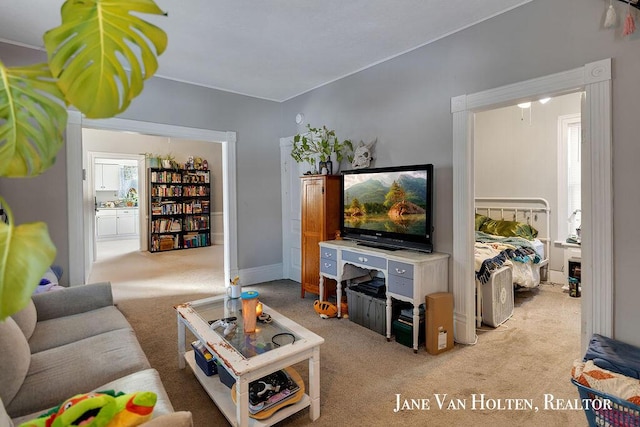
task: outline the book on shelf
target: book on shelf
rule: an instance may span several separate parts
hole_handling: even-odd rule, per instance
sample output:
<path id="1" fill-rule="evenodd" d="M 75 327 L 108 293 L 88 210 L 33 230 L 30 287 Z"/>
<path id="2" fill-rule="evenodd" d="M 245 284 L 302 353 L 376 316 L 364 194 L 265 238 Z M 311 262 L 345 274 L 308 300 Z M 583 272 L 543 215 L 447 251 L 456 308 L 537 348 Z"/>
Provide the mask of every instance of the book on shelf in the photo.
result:
<path id="1" fill-rule="evenodd" d="M 164 218 L 162 219 L 157 219 L 152 222 L 152 228 L 151 233 L 177 232 L 182 231 L 182 224 L 179 219 L 171 218 Z"/>
<path id="2" fill-rule="evenodd" d="M 208 246 L 210 245 L 210 238 L 208 233 L 197 233 L 188 233 L 184 235 L 183 240 L 183 244 L 185 248 L 199 247 Z"/>

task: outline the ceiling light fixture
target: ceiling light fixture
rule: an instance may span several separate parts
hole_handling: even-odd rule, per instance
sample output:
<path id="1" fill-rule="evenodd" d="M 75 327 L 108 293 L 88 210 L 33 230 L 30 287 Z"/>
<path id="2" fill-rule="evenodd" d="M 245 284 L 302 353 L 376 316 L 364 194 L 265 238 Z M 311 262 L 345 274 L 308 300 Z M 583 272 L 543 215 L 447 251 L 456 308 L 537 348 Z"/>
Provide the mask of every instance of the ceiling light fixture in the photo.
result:
<path id="1" fill-rule="evenodd" d="M 522 109 L 526 109 L 531 107 L 531 102 L 523 102 L 525 103 L 521 103 L 517 104 L 518 107 Z"/>
<path id="2" fill-rule="evenodd" d="M 550 101 L 551 98 L 547 97 L 545 98 L 543 98 L 539 99 L 539 102 L 544 105 L 545 104 Z"/>

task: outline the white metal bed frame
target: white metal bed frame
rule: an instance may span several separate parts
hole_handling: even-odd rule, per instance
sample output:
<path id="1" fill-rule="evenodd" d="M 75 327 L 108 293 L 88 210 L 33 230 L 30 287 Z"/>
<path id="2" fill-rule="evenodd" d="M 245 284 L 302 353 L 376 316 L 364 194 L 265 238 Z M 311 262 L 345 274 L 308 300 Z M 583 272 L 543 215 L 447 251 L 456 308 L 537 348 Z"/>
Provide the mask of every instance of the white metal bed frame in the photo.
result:
<path id="1" fill-rule="evenodd" d="M 542 269 L 548 266 L 550 250 L 550 210 L 549 203 L 546 199 L 542 198 L 502 197 L 475 197 L 475 213 L 484 215 L 492 219 L 501 220 L 517 221 L 525 223 L 535 228 L 539 232 L 537 237 L 544 245 L 545 255 L 544 259 L 537 265 Z M 482 323 L 482 285 L 476 278 L 476 324 L 479 328 Z M 501 272 L 499 270 L 493 274 Z"/>

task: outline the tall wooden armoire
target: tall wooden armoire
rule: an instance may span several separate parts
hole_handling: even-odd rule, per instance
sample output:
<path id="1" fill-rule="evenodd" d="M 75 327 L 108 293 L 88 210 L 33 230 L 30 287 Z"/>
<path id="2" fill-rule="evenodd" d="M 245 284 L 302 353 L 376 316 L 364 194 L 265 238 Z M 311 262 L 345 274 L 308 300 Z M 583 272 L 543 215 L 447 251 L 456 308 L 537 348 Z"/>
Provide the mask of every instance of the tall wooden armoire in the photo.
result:
<path id="1" fill-rule="evenodd" d="M 340 176 L 334 175 L 312 175 L 302 177 L 301 188 L 301 250 L 302 254 L 301 265 L 301 297 L 304 298 L 306 292 L 319 295 L 319 274 L 320 254 L 319 241 L 334 240 L 340 228 Z M 335 289 L 335 281 L 325 280 L 323 301 L 327 299 L 328 294 Z"/>

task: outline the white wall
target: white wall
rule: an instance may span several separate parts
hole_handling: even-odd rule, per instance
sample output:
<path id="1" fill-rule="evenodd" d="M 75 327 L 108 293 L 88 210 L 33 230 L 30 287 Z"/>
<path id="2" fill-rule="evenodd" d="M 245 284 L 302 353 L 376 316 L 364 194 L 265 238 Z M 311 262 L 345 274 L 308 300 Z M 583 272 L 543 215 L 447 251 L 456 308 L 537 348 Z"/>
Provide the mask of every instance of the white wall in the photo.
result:
<path id="1" fill-rule="evenodd" d="M 482 112 L 475 115 L 475 192 L 477 197 L 543 197 L 549 202 L 551 211 L 550 220 L 550 234 L 552 242 L 558 239 L 557 215 L 558 197 L 558 116 L 580 113 L 580 92 L 553 98 L 544 105 L 534 101 L 529 109 L 521 109 L 516 105 Z M 563 248 L 551 246 L 549 268 L 560 272 L 563 268 Z"/>

